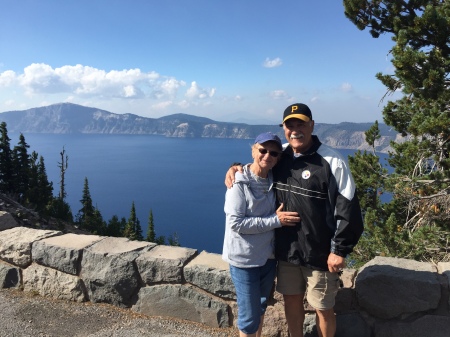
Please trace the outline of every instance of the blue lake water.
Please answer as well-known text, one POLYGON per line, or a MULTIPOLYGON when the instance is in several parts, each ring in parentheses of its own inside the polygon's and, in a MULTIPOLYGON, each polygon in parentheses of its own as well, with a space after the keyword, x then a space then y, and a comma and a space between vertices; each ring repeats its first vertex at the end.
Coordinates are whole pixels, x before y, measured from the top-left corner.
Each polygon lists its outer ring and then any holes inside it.
MULTIPOLYGON (((231 163, 237 161, 245 163, 251 161, 251 140, 168 138, 162 136, 142 135, 42 134, 24 134, 26 141, 30 146, 30 152, 34 150, 44 157, 48 177, 53 183, 55 196, 59 191, 59 173, 58 162, 61 162, 60 152, 64 148, 68 157, 68 169, 65 176, 66 182, 67 200, 75 217, 81 206, 80 201, 85 177, 88 178, 91 196, 94 204, 100 211, 106 222, 114 215, 128 219, 133 200, 145 237, 147 230, 147 225, 150 209, 153 213, 156 234, 167 236, 176 233, 182 246, 221 254, 225 217, 223 209, 225 191, 224 180, 225 173, 231 163)), ((19 135, 10 133, 11 148, 18 143, 19 135)), ((347 157, 354 150, 339 150, 347 157)))

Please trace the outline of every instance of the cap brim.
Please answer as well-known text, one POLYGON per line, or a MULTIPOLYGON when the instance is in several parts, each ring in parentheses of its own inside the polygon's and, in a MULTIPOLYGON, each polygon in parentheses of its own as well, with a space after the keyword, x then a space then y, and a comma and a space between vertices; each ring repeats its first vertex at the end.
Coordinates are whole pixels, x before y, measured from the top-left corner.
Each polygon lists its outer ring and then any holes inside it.
POLYGON ((284 117, 283 124, 286 120, 294 118, 302 120, 306 122, 309 122, 311 119, 308 117, 302 114, 292 114, 288 115, 285 119, 284 117))

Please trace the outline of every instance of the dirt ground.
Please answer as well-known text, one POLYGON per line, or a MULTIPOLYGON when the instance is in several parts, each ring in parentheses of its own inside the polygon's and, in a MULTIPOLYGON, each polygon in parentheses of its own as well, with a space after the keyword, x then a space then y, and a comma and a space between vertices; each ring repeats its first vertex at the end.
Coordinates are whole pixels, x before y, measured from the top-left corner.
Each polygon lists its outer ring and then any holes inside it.
POLYGON ((231 337, 238 336, 237 330, 233 328, 221 329, 213 329, 197 323, 168 318, 141 315, 128 310, 105 304, 81 303, 46 298, 17 290, 3 289, 0 293, 0 337, 117 337, 173 337, 177 336, 196 337, 231 337))

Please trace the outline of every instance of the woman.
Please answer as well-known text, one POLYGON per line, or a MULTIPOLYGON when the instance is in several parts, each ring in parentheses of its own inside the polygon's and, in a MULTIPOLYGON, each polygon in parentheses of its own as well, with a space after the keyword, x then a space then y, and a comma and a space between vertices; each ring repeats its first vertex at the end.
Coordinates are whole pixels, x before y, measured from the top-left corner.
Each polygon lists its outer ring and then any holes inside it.
POLYGON ((264 315, 275 277, 276 271, 276 261, 273 254, 274 229, 283 226, 293 226, 297 220, 297 212, 282 212, 282 204, 275 212, 275 194, 272 188, 272 174, 271 170, 277 163, 282 151, 282 144, 279 137, 271 133, 263 133, 257 137, 252 148, 253 163, 245 165, 242 173, 237 172, 234 185, 226 193, 225 200, 226 226, 222 258, 230 264, 230 273, 236 290, 238 309, 238 327, 240 331, 240 336, 261 336, 264 315), (292 221, 287 223, 287 217, 292 221))

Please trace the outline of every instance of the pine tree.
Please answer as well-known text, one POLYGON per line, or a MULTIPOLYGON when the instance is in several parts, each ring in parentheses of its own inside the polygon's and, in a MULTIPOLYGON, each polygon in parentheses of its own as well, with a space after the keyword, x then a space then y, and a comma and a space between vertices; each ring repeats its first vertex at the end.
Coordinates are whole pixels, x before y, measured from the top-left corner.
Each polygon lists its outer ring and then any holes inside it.
POLYGON ((358 150, 353 156, 349 156, 349 164, 357 186, 357 193, 360 203, 365 226, 365 230, 351 257, 348 261, 355 264, 357 267, 373 258, 383 252, 390 243, 384 240, 384 236, 392 230, 386 224, 388 214, 383 206, 380 198, 386 189, 387 169, 381 165, 379 156, 377 155, 375 141, 380 138, 378 122, 376 122, 365 134, 366 141, 372 148, 370 153, 366 151, 362 152, 358 150))
POLYGON ((81 206, 76 216, 76 221, 81 229, 91 230, 89 220, 93 217, 94 209, 91 196, 90 194, 89 185, 87 177, 85 177, 84 182, 82 194, 82 199, 80 200, 81 206))
POLYGON ((124 232, 124 236, 130 239, 131 240, 136 240, 141 241, 143 240, 142 229, 140 225, 140 222, 136 215, 135 204, 133 200, 130 213, 124 232))
POLYGON ((405 137, 403 142, 393 142, 389 162, 395 171, 384 180, 386 190, 392 194, 392 201, 373 211, 371 218, 379 223, 373 232, 379 234, 387 255, 437 261, 449 258, 450 246, 448 236, 450 229, 450 120, 450 83, 449 79, 450 67, 450 3, 445 1, 351 0, 344 0, 345 14, 361 31, 368 28, 371 35, 376 38, 383 34, 393 34, 394 45, 390 52, 394 69, 394 74, 376 74, 376 76, 387 88, 386 98, 390 93, 402 91, 403 97, 395 101, 388 101, 383 111, 384 123, 391 126, 405 137), (383 224, 375 218, 384 212, 383 224))
POLYGON ((28 153, 28 149, 30 146, 26 143, 25 138, 21 132, 19 137, 19 141, 18 145, 14 147, 12 152, 13 180, 14 189, 13 193, 17 195, 17 199, 20 203, 24 203, 25 199, 25 194, 29 187, 30 172, 29 172, 31 164, 30 157, 28 153))
POLYGON ((126 224, 126 219, 122 217, 120 221, 117 215, 113 215, 111 219, 108 222, 106 233, 107 236, 118 237, 122 237, 124 233, 124 231, 126 224))
POLYGON ((136 233, 135 232, 135 224, 136 218, 134 202, 133 201, 130 215, 130 216, 127 221, 123 234, 123 236, 128 238, 131 240, 135 240, 136 233))
POLYGON ((58 219, 69 222, 73 222, 73 215, 69 204, 64 200, 58 197, 52 199, 49 206, 48 207, 48 212, 47 210, 48 215, 57 219, 58 219))
POLYGON ((5 122, 1 122, 0 125, 0 192, 7 194, 12 193, 14 189, 13 182, 13 172, 12 153, 10 145, 10 139, 8 136, 7 126, 5 122))
POLYGON ((43 156, 39 156, 39 162, 37 167, 38 179, 38 186, 39 198, 37 204, 38 210, 45 207, 50 204, 53 198, 53 183, 49 181, 47 176, 46 169, 43 156))
MULTIPOLYGON (((166 237, 164 236, 156 236, 155 228, 154 223, 154 219, 152 210, 150 210, 148 221, 148 228, 147 232, 146 241, 155 243, 159 245, 165 245, 166 243, 166 237)), ((177 233, 173 233, 173 234, 169 236, 167 240, 169 245, 174 246, 180 246, 180 245, 177 233)))
POLYGON ((136 234, 136 238, 135 240, 139 241, 143 241, 144 237, 143 236, 142 228, 140 224, 140 221, 137 217, 136 222, 135 230, 136 234))
POLYGON ((35 208, 35 210, 44 215, 47 209, 53 198, 53 187, 52 183, 48 181, 44 161, 44 159, 41 155, 38 162, 38 152, 33 151, 30 157, 29 180, 29 187, 25 195, 25 204, 35 208))
POLYGON ((166 237, 162 235, 161 235, 157 237, 156 236, 155 242, 156 244, 161 245, 165 245, 166 237))
POLYGON ((39 197, 38 184, 38 154, 34 150, 30 156, 29 179, 29 186, 25 198, 25 205, 33 207, 37 210, 37 202, 39 197))
POLYGON ((92 228, 91 232, 94 234, 101 235, 106 235, 107 230, 107 226, 104 220, 98 207, 95 207, 94 212, 92 218, 92 222, 91 226, 92 228))
MULTIPOLYGON (((385 192, 385 182, 388 172, 379 161, 380 159, 376 152, 376 140, 380 138, 380 133, 377 120, 374 125, 369 130, 365 132, 365 137, 366 141, 371 147, 371 152, 364 151, 364 152, 359 151, 355 152, 354 156, 349 156, 349 165, 354 176, 357 187, 357 193, 363 213, 369 209, 379 209, 381 204, 380 196, 385 192)), ((380 217, 380 221, 384 218, 380 217)))
POLYGON ((150 211, 148 221, 148 228, 147 232, 146 241, 154 243, 156 239, 156 235, 154 227, 154 222, 153 213, 151 209, 150 211))
POLYGON ((180 246, 178 235, 175 231, 173 234, 168 237, 168 244, 171 246, 180 246))
POLYGON ((100 211, 96 208, 94 208, 89 188, 89 183, 87 177, 85 177, 82 195, 80 202, 82 206, 78 213, 75 221, 79 224, 80 228, 87 230, 95 234, 101 234, 105 232, 106 225, 105 225, 102 217, 100 211))
POLYGON ((125 233, 125 229, 127 224, 127 219, 125 217, 121 217, 120 222, 120 228, 121 236, 125 236, 124 233, 125 233))

